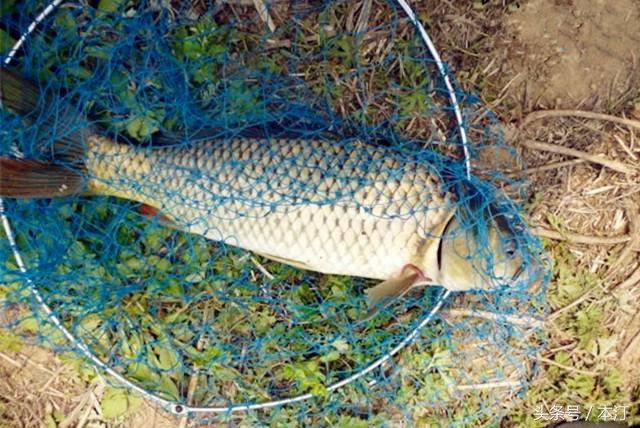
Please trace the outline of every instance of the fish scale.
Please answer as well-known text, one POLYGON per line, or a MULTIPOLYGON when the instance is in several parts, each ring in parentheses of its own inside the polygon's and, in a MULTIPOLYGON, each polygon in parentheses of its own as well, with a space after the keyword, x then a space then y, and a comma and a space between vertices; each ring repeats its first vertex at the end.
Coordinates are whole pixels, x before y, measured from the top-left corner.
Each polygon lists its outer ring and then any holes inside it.
POLYGON ((95 136, 88 139, 87 170, 91 178, 89 187, 93 192, 124 197, 156 207, 180 229, 198 234, 319 272, 385 279, 397 273, 404 265, 416 259, 419 241, 434 238, 434 230, 450 216, 455 205, 451 194, 444 191, 442 182, 430 165, 400 162, 396 152, 354 140, 344 143, 320 140, 252 139, 235 139, 223 141, 207 141, 186 145, 150 149, 115 143, 105 138, 95 136))

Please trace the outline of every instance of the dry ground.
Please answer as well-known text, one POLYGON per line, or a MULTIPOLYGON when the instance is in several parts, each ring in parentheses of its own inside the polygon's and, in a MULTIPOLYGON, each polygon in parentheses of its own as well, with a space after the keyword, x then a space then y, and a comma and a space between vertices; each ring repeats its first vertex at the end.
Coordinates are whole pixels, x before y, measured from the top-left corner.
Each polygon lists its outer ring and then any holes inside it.
MULTIPOLYGON (((503 424, 509 426, 531 423, 535 406, 628 404, 638 418, 640 402, 640 210, 640 70, 637 63, 640 53, 640 4, 633 0, 611 2, 584 0, 531 0, 516 2, 483 2, 425 1, 418 7, 420 16, 428 22, 437 45, 465 88, 477 91, 502 122, 507 142, 518 149, 526 162, 531 220, 544 240, 556 264, 548 297, 551 313, 544 324, 549 346, 537 356, 541 369, 526 398, 503 424), (598 112, 606 116, 587 118, 584 112, 598 112)), ((126 420, 107 421, 99 404, 106 387, 100 381, 87 384, 69 364, 43 350, 26 347, 15 353, 10 346, 0 352, 0 422, 10 426, 51 425, 53 418, 65 421, 59 426, 170 426, 180 423, 143 404, 126 420)))

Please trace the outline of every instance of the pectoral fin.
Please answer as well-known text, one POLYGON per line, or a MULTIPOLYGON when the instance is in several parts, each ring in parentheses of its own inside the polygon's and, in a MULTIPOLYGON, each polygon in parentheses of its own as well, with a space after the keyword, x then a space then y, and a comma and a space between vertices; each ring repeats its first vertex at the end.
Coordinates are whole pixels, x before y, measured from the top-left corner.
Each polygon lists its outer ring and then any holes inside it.
POLYGON ((369 311, 367 317, 368 318, 375 314, 379 309, 383 308, 395 300, 403 296, 413 286, 417 284, 423 284, 429 281, 420 269, 410 264, 404 266, 400 274, 385 281, 367 290, 366 291, 368 301, 369 311))

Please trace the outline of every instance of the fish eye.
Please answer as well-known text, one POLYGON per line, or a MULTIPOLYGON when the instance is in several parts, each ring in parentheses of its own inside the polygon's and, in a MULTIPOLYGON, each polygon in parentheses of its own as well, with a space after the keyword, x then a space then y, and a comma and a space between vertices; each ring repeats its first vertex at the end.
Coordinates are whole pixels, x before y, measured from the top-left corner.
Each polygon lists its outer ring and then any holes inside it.
POLYGON ((505 244, 505 254, 508 259, 512 259, 516 254, 516 247, 514 242, 512 241, 511 241, 505 244))

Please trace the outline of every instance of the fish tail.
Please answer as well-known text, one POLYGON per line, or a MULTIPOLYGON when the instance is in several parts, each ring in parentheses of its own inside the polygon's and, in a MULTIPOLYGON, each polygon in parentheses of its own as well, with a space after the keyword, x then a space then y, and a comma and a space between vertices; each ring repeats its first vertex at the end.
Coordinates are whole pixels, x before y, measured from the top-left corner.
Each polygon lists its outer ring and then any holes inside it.
POLYGON ((17 198, 49 198, 66 196, 84 192, 84 180, 82 174, 68 167, 44 162, 0 157, 0 197, 17 198))
POLYGON ((17 198, 48 198, 65 196, 84 192, 84 159, 86 152, 82 130, 74 130, 70 127, 79 120, 83 119, 78 111, 70 104, 56 110, 57 115, 47 114, 49 110, 47 97, 43 96, 35 84, 6 68, 0 68, 0 107, 8 109, 21 116, 29 123, 36 117, 42 122, 42 132, 55 132, 56 141, 52 146, 52 162, 12 158, 0 155, 0 197, 17 198))
POLYGON ((40 97, 37 87, 32 83, 6 68, 0 68, 0 97, 3 107, 8 108, 19 114, 25 115, 36 110, 40 97))

